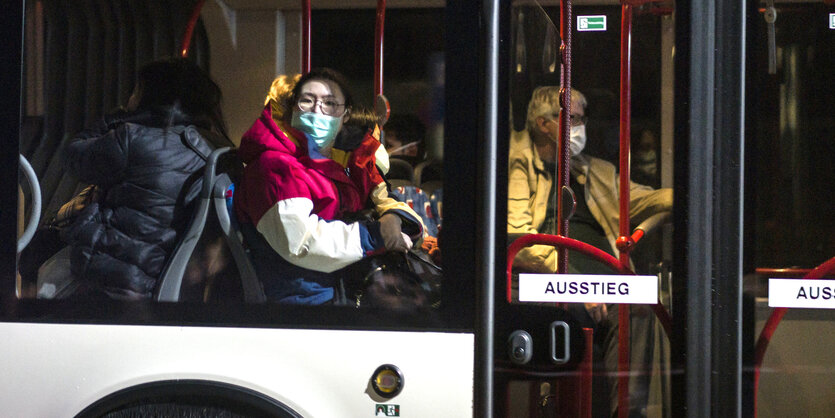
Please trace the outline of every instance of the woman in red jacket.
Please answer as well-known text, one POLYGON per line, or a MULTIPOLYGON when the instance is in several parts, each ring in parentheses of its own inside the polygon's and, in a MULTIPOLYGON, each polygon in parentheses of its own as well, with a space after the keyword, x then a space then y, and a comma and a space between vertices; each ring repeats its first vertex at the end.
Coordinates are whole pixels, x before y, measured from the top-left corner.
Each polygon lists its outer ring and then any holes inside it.
POLYGON ((255 267, 269 299, 284 303, 305 304, 340 303, 340 294, 334 290, 342 276, 339 270, 370 255, 390 251, 405 252, 423 236, 423 226, 419 218, 408 206, 389 197, 384 180, 375 166, 375 153, 381 145, 371 132, 355 132, 343 125, 350 117, 352 98, 341 75, 331 69, 315 69, 302 77, 294 88, 282 119, 276 123, 268 106, 242 139, 239 153, 246 167, 235 193, 235 207, 252 250, 255 267), (370 219, 351 222, 345 220, 366 209, 373 209, 375 215, 370 219))

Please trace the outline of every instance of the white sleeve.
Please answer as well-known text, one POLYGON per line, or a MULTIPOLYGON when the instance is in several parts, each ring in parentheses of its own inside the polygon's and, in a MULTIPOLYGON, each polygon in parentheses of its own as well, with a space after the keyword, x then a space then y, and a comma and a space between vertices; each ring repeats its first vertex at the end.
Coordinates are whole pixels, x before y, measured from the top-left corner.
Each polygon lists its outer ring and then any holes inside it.
POLYGON ((340 221, 326 221, 312 213, 313 207, 312 201, 306 198, 291 198, 278 202, 265 213, 259 221, 256 228, 279 255, 292 264, 308 269, 327 273, 337 270, 361 259, 364 253, 361 241, 360 223, 347 224, 340 221))

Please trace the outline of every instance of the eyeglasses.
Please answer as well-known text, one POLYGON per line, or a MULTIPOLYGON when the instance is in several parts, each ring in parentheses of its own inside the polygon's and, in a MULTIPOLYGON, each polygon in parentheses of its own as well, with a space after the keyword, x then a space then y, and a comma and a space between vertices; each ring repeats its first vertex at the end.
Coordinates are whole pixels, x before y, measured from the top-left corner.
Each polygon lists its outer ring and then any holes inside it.
MULTIPOLYGON (((583 115, 569 115, 570 126, 574 127, 584 125, 587 123, 587 116, 583 115)), ((553 121, 558 123, 559 114, 555 113, 551 115, 553 116, 553 121)))
POLYGON ((578 126, 585 125, 587 121, 587 117, 584 115, 570 115, 569 117, 571 126, 578 126))
POLYGON ((320 99, 308 96, 304 96, 298 100, 297 105, 300 110, 306 112, 313 112, 318 103, 323 114, 330 116, 343 116, 348 110, 344 103, 339 103, 335 100, 330 98, 320 99))

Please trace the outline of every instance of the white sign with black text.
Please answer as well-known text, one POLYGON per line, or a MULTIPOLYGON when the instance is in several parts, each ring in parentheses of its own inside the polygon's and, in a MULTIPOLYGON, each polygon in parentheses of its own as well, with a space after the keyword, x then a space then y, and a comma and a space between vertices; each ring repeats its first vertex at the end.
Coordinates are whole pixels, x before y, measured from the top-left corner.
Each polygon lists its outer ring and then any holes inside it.
POLYGON ((654 276, 604 275, 553 274, 519 274, 519 302, 556 302, 579 303, 612 303, 635 304, 654 304, 658 302, 658 278, 654 276))
POLYGON ((819 280, 787 279, 769 278, 768 303, 769 307, 790 308, 814 308, 835 309, 835 280, 819 280))

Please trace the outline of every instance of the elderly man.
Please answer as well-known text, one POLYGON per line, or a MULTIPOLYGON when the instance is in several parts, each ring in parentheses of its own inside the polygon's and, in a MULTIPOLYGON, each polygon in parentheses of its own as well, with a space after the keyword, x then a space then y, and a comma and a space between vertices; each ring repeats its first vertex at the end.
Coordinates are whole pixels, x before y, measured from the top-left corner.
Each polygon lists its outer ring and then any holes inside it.
MULTIPOLYGON (((512 234, 529 233, 557 233, 556 200, 557 196, 556 177, 559 101, 559 86, 542 86, 535 89, 528 107, 526 131, 512 136, 510 148, 508 207, 508 232, 512 234)), ((577 210, 570 220, 569 235, 573 238, 586 242, 614 255, 615 241, 619 232, 618 178, 615 166, 608 162, 582 153, 586 143, 585 126, 586 99, 578 90, 572 90, 570 151, 571 155, 571 186, 577 198, 577 210)), ((655 189, 632 182, 630 189, 630 219, 637 223, 654 214, 672 209, 672 189, 655 189)), ((520 252, 513 264, 521 270, 545 273, 556 272, 557 264, 556 250, 549 246, 534 246, 520 252)), ((611 273, 606 267, 593 262, 589 263, 579 254, 571 254, 568 270, 575 273, 611 273)))
MULTIPOLYGON (((542 233, 556 234, 558 222, 556 213, 559 190, 556 180, 558 151, 559 118, 559 86, 542 86, 535 89, 527 109, 526 131, 514 134, 511 139, 509 158, 508 234, 542 233)), ((618 178, 614 164, 582 153, 586 143, 585 126, 586 99, 578 90, 571 90, 570 185, 576 197, 576 211, 569 221, 569 236, 615 255, 615 241, 619 233, 618 178)), ((635 224, 657 213, 672 210, 672 189, 655 190, 647 186, 630 183, 630 218, 635 224)), ((584 308, 589 317, 584 319, 583 309, 572 305, 569 309, 581 317, 580 321, 609 324, 608 333, 603 326, 598 328, 597 335, 605 335, 605 361, 609 370, 617 369, 617 332, 615 310, 603 304, 587 303, 584 308), (605 322, 611 309, 613 317, 605 322)), ((519 272, 553 273, 557 271, 557 250, 550 246, 531 246, 519 252, 514 261, 514 269, 519 272)), ((654 357, 652 346, 654 323, 648 315, 633 312, 632 316, 649 319, 633 321, 633 342, 632 359, 633 367, 645 367, 654 357)), ((613 274, 609 268, 589 257, 575 252, 569 255, 569 273, 592 274, 613 274)), ((630 395, 639 397, 630 401, 631 409, 640 408, 646 414, 648 381, 630 382, 630 395)), ((617 405, 616 390, 609 390, 613 410, 617 405)))

